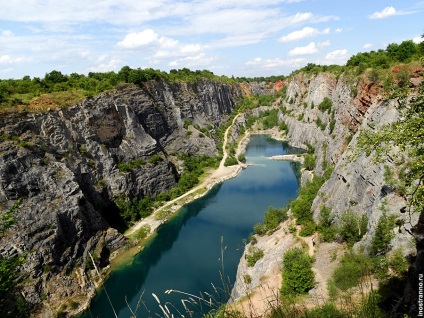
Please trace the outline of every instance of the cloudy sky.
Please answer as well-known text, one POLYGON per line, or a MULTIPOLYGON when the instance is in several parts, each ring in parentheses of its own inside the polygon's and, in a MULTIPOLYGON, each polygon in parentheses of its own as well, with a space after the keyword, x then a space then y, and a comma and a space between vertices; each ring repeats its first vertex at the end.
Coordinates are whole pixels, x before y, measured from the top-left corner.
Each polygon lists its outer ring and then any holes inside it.
POLYGON ((111 71, 117 71, 125 65, 135 68, 149 67, 166 71, 186 67, 192 69, 208 69, 218 75, 251 76, 286 75, 310 62, 318 64, 344 64, 351 55, 361 52, 386 48, 389 43, 412 39, 419 40, 424 31, 424 1, 414 0, 393 1, 373 0, 338 1, 332 0, 103 0, 0 0, 0 78, 43 77, 47 72, 58 70, 66 74, 111 71))

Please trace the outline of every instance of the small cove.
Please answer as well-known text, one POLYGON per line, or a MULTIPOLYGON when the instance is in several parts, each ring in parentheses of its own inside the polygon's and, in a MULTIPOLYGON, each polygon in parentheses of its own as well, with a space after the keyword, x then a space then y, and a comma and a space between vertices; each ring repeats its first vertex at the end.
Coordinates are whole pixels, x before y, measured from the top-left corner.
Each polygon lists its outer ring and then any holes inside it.
MULTIPOLYGON (((150 241, 143 251, 135 256, 131 264, 124 265, 113 271, 104 285, 112 302, 118 317, 131 317, 125 298, 134 311, 142 294, 142 302, 137 312, 137 317, 163 315, 151 293, 156 293, 162 304, 169 303, 167 307, 172 310, 173 305, 181 310, 181 300, 189 297, 177 293, 165 294, 166 290, 173 289, 199 296, 200 292, 208 292, 222 302, 227 302, 227 295, 223 291, 222 276, 228 285, 234 284, 238 263, 244 248, 243 239, 247 239, 252 230, 253 225, 263 220, 264 213, 269 206, 281 207, 287 204, 290 199, 295 198, 299 185, 297 176, 299 168, 298 164, 286 161, 275 161, 264 158, 269 156, 300 152, 284 142, 273 140, 265 135, 253 135, 246 150, 247 161, 253 165, 242 171, 237 177, 216 186, 205 196, 187 205, 174 217, 159 228, 156 237, 150 241), (224 257, 220 259, 222 249, 224 257), (211 284, 217 288, 217 293, 211 284)), ((115 317, 110 304, 102 288, 91 303, 90 309, 81 317, 115 317)), ((202 309, 207 312, 207 305, 202 309)), ((192 305, 190 309, 197 310, 192 305)))

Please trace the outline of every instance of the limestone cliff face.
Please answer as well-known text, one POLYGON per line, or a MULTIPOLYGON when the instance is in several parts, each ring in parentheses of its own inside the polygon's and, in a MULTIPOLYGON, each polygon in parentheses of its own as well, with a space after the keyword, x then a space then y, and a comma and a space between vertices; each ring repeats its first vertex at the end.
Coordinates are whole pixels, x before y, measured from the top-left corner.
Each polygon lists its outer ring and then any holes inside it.
MULTIPOLYGON (((384 209, 396 216, 399 226, 393 230, 396 234, 391 243, 392 248, 401 248, 404 256, 416 254, 416 245, 410 233, 418 221, 419 213, 405 213, 406 202, 404 198, 395 193, 393 189, 387 185, 384 176, 384 165, 393 170, 393 163, 389 156, 379 163, 372 156, 368 157, 357 151, 357 137, 362 130, 378 130, 381 126, 398 120, 398 101, 387 98, 377 85, 330 74, 322 73, 318 75, 296 74, 287 85, 287 98, 276 103, 280 107, 279 120, 285 122, 289 129, 287 139, 292 146, 307 148, 307 143, 315 147, 316 163, 315 173, 322 176, 327 162, 334 165, 334 170, 329 179, 321 188, 313 204, 311 212, 317 222, 320 209, 323 204, 329 208, 337 224, 341 215, 349 210, 360 216, 365 214, 369 220, 366 234, 356 247, 363 246, 368 251, 379 218, 384 209), (331 107, 325 110, 320 105, 327 97, 331 102, 331 107)), ((255 267, 248 269, 242 261, 237 274, 237 279, 232 295, 236 300, 260 285, 260 277, 267 274, 276 262, 275 257, 266 265, 267 258, 260 260, 255 267), (243 280, 245 274, 250 275, 252 283, 248 286, 243 280)), ((263 245, 264 253, 274 255, 275 245, 263 245)), ((305 173, 302 182, 308 179, 305 173)), ((281 265, 282 252, 278 261, 281 265)))
POLYGON ((135 199, 156 195, 177 185, 178 164, 169 158, 173 152, 186 152, 197 155, 217 155, 216 141, 204 135, 191 126, 192 133, 188 134, 183 124, 189 122, 202 128, 208 128, 212 133, 233 109, 236 99, 245 93, 239 84, 230 85, 212 81, 199 81, 192 83, 158 81, 146 83, 142 86, 122 85, 113 90, 88 99, 77 105, 63 110, 32 114, 28 113, 0 115, 0 208, 3 214, 20 198, 25 198, 14 215, 15 223, 0 239, 0 254, 5 257, 25 255, 26 261, 21 271, 29 276, 22 288, 22 294, 33 305, 42 304, 35 316, 52 316, 57 304, 71 298, 82 305, 94 291, 94 284, 87 279, 85 268, 88 252, 95 255, 97 267, 102 268, 108 264, 110 252, 127 244, 125 239, 117 230, 123 225, 113 198, 122 193, 135 199), (118 162, 127 163, 139 158, 147 163, 126 173, 118 170, 118 162), (149 158, 155 154, 161 156, 162 160, 154 163, 149 163, 149 158))

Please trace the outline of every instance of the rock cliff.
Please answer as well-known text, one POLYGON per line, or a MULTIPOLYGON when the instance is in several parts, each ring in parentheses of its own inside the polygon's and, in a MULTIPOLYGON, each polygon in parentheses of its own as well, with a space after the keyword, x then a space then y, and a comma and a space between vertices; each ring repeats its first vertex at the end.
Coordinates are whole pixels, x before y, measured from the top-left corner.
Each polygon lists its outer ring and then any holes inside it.
MULTIPOLYGON (((350 211, 359 216, 366 215, 369 221, 366 234, 354 247, 358 249, 363 247, 368 251, 380 216, 383 210, 396 217, 398 226, 393 230, 396 234, 390 243, 392 249, 401 248, 403 255, 414 258, 418 249, 418 255, 423 255, 411 234, 414 230, 419 233, 419 213, 406 213, 406 201, 389 186, 384 176, 385 167, 393 171, 395 165, 389 155, 378 163, 373 156, 368 157, 357 150, 357 137, 364 130, 378 131, 381 126, 398 120, 399 116, 398 110, 399 106, 397 99, 390 99, 381 87, 362 79, 323 73, 316 75, 298 73, 291 78, 287 85, 287 94, 273 105, 279 107, 279 122, 285 122, 288 127, 287 139, 292 146, 306 148, 310 145, 315 148, 316 164, 314 171, 317 175, 322 175, 330 163, 335 167, 330 177, 321 188, 313 203, 311 211, 316 222, 322 205, 329 207, 337 225, 343 212, 350 211)), ((261 286, 261 278, 269 275, 277 262, 281 267, 282 252, 277 258, 275 255, 276 245, 265 243, 277 241, 284 245, 289 238, 278 238, 282 231, 278 231, 267 239, 262 238, 258 240, 265 255, 271 255, 262 259, 252 268, 247 267, 243 257, 238 269, 237 280, 232 292, 232 299, 237 300, 261 286), (249 285, 242 279, 247 275, 251 277, 249 285)), ((415 94, 417 84, 411 82, 411 95, 415 94)), ((412 268, 416 273, 421 266, 416 263, 412 268)), ((308 179, 306 170, 302 182, 308 179)), ((244 249, 246 254, 250 244, 244 249)), ((286 236, 293 236, 286 231, 286 236)))
POLYGON ((126 245, 126 240, 119 232, 124 226, 114 199, 120 194, 139 199, 149 196, 155 196, 176 186, 179 170, 178 161, 171 155, 175 152, 185 152, 197 155, 218 155, 216 141, 198 130, 206 127, 211 133, 222 123, 226 121, 235 104, 235 100, 247 93, 258 92, 261 87, 237 84, 227 84, 216 81, 198 80, 192 83, 159 81, 148 82, 140 86, 122 85, 113 90, 88 98, 78 105, 58 111, 39 113, 2 114, 0 118, 0 207, 2 214, 9 210, 18 199, 23 200, 14 214, 14 224, 0 238, 0 253, 2 257, 25 256, 26 261, 21 267, 21 272, 28 277, 22 287, 21 294, 35 308, 34 316, 50 317, 57 311, 60 304, 72 302, 75 311, 93 295, 95 287, 86 274, 89 252, 93 255, 99 268, 107 266, 111 251, 126 245), (125 172, 119 169, 119 163, 136 162, 144 162, 125 172), (160 160, 148 161, 153 155, 160 156, 160 160))

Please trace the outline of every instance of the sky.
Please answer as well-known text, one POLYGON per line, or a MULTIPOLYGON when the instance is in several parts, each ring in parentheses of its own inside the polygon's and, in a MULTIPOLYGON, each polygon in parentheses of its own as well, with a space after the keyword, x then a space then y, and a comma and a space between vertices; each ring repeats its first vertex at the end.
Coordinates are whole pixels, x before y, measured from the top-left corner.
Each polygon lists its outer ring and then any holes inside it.
POLYGON ((42 77, 53 70, 60 70, 63 74, 116 71, 127 65, 133 68, 151 68, 166 71, 185 67, 194 70, 208 69, 218 75, 249 77, 277 75, 287 75, 309 63, 325 65, 336 64, 344 65, 349 57, 357 53, 386 48, 388 44, 411 40, 419 42, 424 31, 424 1, 416 0, 389 1, 375 0, 192 0, 0 0, 0 79, 30 77, 42 77))

